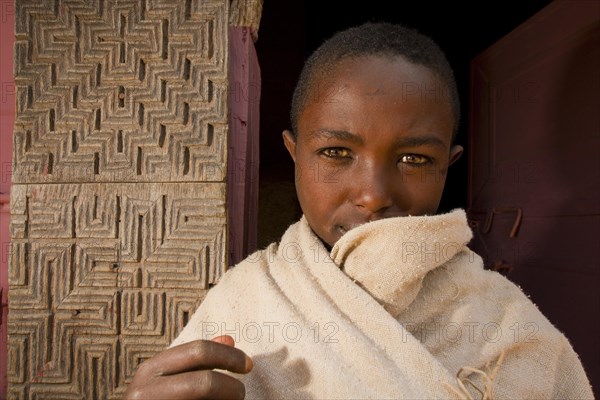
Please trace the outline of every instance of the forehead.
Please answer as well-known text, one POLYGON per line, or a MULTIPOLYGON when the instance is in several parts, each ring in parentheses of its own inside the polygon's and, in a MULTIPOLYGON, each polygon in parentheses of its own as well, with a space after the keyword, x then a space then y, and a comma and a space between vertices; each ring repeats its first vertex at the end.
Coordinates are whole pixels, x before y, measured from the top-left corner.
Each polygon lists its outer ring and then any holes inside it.
POLYGON ((394 83, 410 81, 420 82, 437 81, 436 73, 431 69, 425 66, 413 63, 402 56, 398 55, 367 55, 344 58, 336 62, 328 69, 329 73, 328 80, 336 79, 342 82, 349 77, 353 81, 369 86, 384 83, 394 83))
POLYGON ((335 124, 340 125, 352 132, 375 129, 379 130, 404 131, 413 127, 436 130, 451 137, 454 121, 448 90, 434 71, 426 67, 412 63, 400 56, 367 56, 344 59, 334 65, 325 73, 314 78, 310 94, 298 120, 298 128, 299 132, 319 126, 335 124))

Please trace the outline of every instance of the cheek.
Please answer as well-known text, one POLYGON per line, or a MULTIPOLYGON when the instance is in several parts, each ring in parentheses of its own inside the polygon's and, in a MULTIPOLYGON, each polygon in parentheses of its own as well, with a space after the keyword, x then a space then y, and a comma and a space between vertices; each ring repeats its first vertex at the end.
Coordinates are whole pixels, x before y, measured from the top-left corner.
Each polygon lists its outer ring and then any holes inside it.
POLYGON ((414 167, 410 168, 408 167, 400 168, 399 172, 404 180, 411 183, 411 185, 416 185, 425 188, 429 187, 434 188, 438 186, 443 186, 445 178, 445 174, 438 168, 433 166, 425 166, 423 167, 414 167))
POLYGON ((326 210, 332 207, 339 190, 339 181, 331 174, 326 171, 316 163, 312 166, 306 167, 302 169, 297 169, 296 174, 296 187, 300 201, 308 206, 312 210, 326 210))
POLYGON ((298 159, 296 166, 296 180, 302 180, 302 183, 319 185, 339 182, 338 175, 342 171, 338 168, 333 167, 329 164, 319 159, 319 157, 310 157, 307 159, 298 159))
POLYGON ((435 213, 439 204, 445 183, 445 174, 441 173, 439 169, 429 168, 422 168, 404 172, 402 177, 404 181, 403 188, 406 196, 410 196, 410 206, 412 213, 418 214, 435 213))
POLYGON ((328 166, 324 163, 314 162, 310 163, 302 162, 302 168, 296 168, 296 187, 299 200, 304 214, 315 222, 321 225, 325 225, 330 219, 338 208, 344 203, 344 192, 346 179, 343 179, 338 171, 328 166))

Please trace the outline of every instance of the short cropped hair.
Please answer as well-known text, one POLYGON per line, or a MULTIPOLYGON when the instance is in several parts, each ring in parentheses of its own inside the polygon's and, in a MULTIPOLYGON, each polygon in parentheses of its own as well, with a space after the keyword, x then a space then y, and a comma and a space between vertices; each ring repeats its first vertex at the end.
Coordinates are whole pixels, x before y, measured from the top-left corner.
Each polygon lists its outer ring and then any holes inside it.
POLYGON ((430 38, 420 33, 414 29, 391 23, 374 23, 370 22, 341 31, 335 34, 314 51, 305 63, 294 91, 293 95, 290 115, 292 132, 295 137, 298 133, 298 118, 321 79, 327 76, 339 61, 349 58, 355 58, 363 56, 383 56, 394 57, 401 56, 413 64, 424 66, 435 72, 446 87, 454 118, 453 139, 456 135, 460 117, 460 101, 453 71, 445 55, 438 45, 430 38))

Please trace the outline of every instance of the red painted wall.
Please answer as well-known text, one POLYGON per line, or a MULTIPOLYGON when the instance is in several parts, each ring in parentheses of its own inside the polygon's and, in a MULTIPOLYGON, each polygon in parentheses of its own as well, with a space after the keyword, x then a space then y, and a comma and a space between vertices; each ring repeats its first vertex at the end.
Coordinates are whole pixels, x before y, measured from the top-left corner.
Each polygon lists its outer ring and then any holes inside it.
POLYGON ((0 399, 5 399, 7 390, 7 345, 8 279, 9 231, 9 195, 11 182, 12 146, 12 140, 15 106, 15 89, 13 73, 14 17, 14 4, 12 0, 1 0, 0 5, 0 276, 1 304, 0 327, 0 399))

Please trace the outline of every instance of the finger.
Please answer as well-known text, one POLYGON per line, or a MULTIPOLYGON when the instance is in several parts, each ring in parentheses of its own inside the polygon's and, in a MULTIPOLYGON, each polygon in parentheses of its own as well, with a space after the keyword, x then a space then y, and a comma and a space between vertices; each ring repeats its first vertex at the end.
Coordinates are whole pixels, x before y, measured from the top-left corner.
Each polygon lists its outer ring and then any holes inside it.
POLYGON ((148 373, 154 376, 169 375, 195 370, 208 369, 221 369, 239 373, 247 373, 253 368, 252 360, 248 357, 241 350, 224 344, 211 341, 199 340, 194 341, 170 348, 143 363, 140 367, 144 370, 144 374, 148 373))
POLYGON ((227 335, 221 335, 223 336, 218 336, 212 339, 211 340, 215 342, 220 343, 233 347, 235 347, 235 342, 233 338, 231 336, 227 335))
POLYGON ((228 375, 216 371, 208 370, 202 370, 161 377, 154 384, 143 386, 136 390, 132 393, 128 393, 128 399, 160 400, 169 399, 243 399, 245 395, 245 388, 242 382, 228 375))

